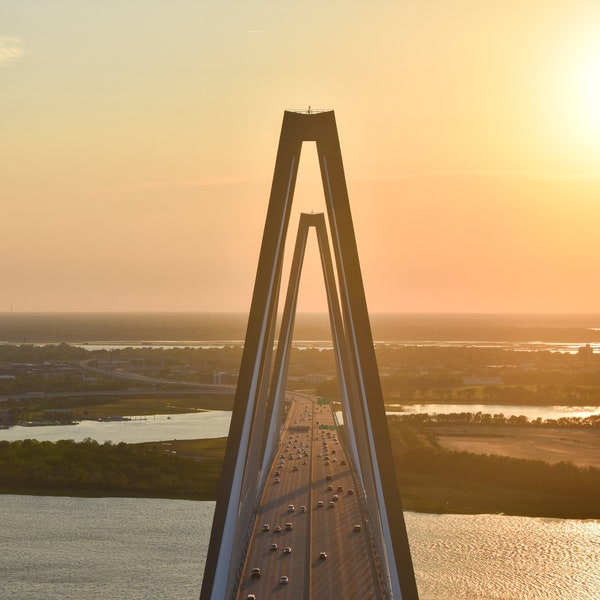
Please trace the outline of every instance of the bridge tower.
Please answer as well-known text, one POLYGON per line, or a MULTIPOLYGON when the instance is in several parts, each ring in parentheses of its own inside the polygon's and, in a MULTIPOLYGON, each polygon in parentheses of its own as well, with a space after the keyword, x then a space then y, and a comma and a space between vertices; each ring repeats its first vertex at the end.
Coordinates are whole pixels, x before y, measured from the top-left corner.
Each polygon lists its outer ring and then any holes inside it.
POLYGON ((334 112, 310 111, 285 111, 256 277, 223 469, 222 481, 216 505, 200 600, 226 600, 235 594, 256 510, 268 469, 274 457, 285 389, 288 356, 294 319, 298 287, 308 227, 314 226, 318 237, 339 379, 346 436, 372 526, 374 539, 383 569, 389 596, 395 600, 418 600, 418 596, 393 459, 359 261, 334 112), (317 150, 335 264, 335 274, 323 215, 302 215, 291 271, 276 356, 273 350, 282 274, 283 256, 303 141, 315 141, 317 150))

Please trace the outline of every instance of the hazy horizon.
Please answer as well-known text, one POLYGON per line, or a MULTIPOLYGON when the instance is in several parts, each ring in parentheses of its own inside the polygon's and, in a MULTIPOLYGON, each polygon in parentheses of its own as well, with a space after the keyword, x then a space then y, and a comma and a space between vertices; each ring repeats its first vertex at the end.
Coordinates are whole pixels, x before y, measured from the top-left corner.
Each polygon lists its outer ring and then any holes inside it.
MULTIPOLYGON (((7 310, 0 310, 0 316, 8 317, 22 315, 65 315, 120 314, 124 315, 131 314, 200 315, 242 315, 246 316, 250 313, 249 310, 233 310, 229 311, 219 310, 138 310, 134 309, 128 310, 31 310, 27 311, 7 310)), ((441 316, 486 317, 567 317, 600 317, 600 311, 594 312, 485 312, 446 312, 442 311, 436 312, 402 311, 369 311, 370 315, 410 316, 437 317, 441 316)), ((327 310, 305 311, 297 311, 297 315, 313 316, 322 316, 328 318, 327 310)))
MULTIPOLYGON (((73 343, 89 343, 105 341, 146 344, 169 340, 179 345, 205 341, 243 342, 248 324, 248 313, 186 312, 172 313, 135 312, 76 313, 0 313, 0 344, 73 343)), ((393 343, 397 342, 418 343, 436 340, 465 345, 478 342, 531 344, 530 349, 564 349, 565 344, 579 346, 589 343, 596 352, 600 346, 600 315, 570 315, 398 314, 372 313, 369 318, 374 343, 393 343)), ((329 318, 326 313, 297 313, 292 338, 298 340, 328 341, 332 339, 329 318)))
MULTIPOLYGON (((0 13, 0 128, 0 190, 3 210, 0 226, 1 311, 42 312, 245 312, 249 310, 284 109, 328 108, 335 111, 368 306, 372 313, 474 314, 594 314, 600 294, 600 256, 596 244, 600 215, 600 5, 582 1, 538 0, 513 5, 502 2, 376 2, 367 6, 351 0, 283 5, 272 0, 220 4, 182 0, 166 3, 79 3, 67 0, 33 4, 19 0, 4 0, 0 13)), ((293 244, 300 212, 325 212, 314 143, 304 144, 288 239, 293 244)), ((326 305, 315 240, 310 238, 298 310, 324 312, 326 305)))

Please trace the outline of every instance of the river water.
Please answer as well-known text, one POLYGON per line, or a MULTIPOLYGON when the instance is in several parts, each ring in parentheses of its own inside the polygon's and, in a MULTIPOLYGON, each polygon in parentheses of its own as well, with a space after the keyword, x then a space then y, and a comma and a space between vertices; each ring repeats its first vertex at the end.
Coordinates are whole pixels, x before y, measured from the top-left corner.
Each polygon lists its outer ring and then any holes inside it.
MULTIPOLYGON (((185 600, 198 598, 215 503, 171 500, 51 497, 0 495, 0 513, 4 516, 0 530, 0 599, 36 600, 103 599, 138 600, 146 599, 185 600)), ((495 515, 441 515, 410 513, 405 514, 421 600, 598 600, 600 596, 600 521, 541 519, 495 515)), ((17 427, 0 431, 0 439, 14 440, 34 437, 41 440, 75 439, 134 443, 148 441, 218 437, 227 435, 231 413, 227 411, 211 411, 180 415, 160 415, 143 420, 108 422, 85 421, 75 426, 17 427)), ((510 406, 489 407, 429 405, 417 408, 423 412, 462 412, 466 410, 510 414, 510 406)), ((563 407, 531 407, 531 413, 515 406, 516 414, 547 418, 574 415, 575 409, 563 407)), ((598 407, 584 407, 577 412, 598 414, 598 407)))
MULTIPOLYGON (((125 600, 194 600, 198 598, 215 503, 148 499, 48 497, 0 495, 0 510, 5 517, 0 528, 0 570, 1 576, 0 599, 37 600, 104 600, 110 598, 125 600)), ((421 600, 598 600, 600 593, 600 521, 551 520, 495 515, 441 515, 406 513, 406 521, 421 600)))
POLYGON ((467 404, 413 404, 402 406, 398 411, 389 410, 392 406, 388 405, 387 414, 413 414, 417 413, 438 414, 454 414, 467 413, 502 414, 506 417, 525 415, 530 420, 539 418, 546 419, 558 419, 564 417, 575 417, 584 418, 600 414, 600 406, 534 406, 512 405, 489 405, 467 404))
POLYGON ((25 439, 37 439, 41 441, 57 441, 61 439, 71 439, 77 442, 90 438, 102 443, 109 441, 116 443, 139 443, 157 441, 224 437, 228 435, 231 411, 203 411, 194 413, 149 416, 145 419, 136 418, 130 421, 82 421, 76 425, 30 427, 16 426, 0 431, 0 440, 14 441, 25 439))
MULTIPOLYGON (((231 411, 205 411, 196 413, 148 416, 145 420, 117 421, 112 422, 82 421, 78 425, 33 427, 16 426, 0 431, 0 440, 13 441, 25 439, 37 439, 41 441, 56 441, 62 439, 71 439, 75 441, 82 441, 87 438, 91 438, 101 443, 108 441, 115 443, 138 443, 156 441, 224 437, 228 435, 231 411)), ((477 405, 444 405, 431 404, 423 405, 406 406, 406 412, 388 410, 388 414, 404 414, 417 412, 440 413, 480 412, 493 414, 502 413, 508 417, 512 415, 525 415, 532 420, 536 418, 585 417, 600 413, 600 407, 564 407, 558 406, 550 407, 495 405, 491 406, 477 405)), ((341 411, 337 417, 343 422, 341 411)))

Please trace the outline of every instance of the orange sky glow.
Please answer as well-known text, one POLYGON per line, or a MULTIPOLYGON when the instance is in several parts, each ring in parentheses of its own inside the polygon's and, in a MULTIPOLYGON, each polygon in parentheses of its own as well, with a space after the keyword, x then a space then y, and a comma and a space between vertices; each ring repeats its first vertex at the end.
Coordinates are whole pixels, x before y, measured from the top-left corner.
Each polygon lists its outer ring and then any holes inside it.
MULTIPOLYGON (((335 109, 369 310, 373 312, 598 312, 600 256, 597 246, 600 211, 600 6, 597 2, 541 0, 527 2, 410 0, 406 2, 337 0, 288 4, 272 0, 242 1, 101 2, 4 0, 0 9, 0 266, 0 311, 248 311, 284 110, 311 107, 335 109)), ((289 236, 292 245, 300 211, 325 211, 314 147, 304 144, 289 236)), ((299 311, 326 311, 314 239, 310 241, 299 311)))

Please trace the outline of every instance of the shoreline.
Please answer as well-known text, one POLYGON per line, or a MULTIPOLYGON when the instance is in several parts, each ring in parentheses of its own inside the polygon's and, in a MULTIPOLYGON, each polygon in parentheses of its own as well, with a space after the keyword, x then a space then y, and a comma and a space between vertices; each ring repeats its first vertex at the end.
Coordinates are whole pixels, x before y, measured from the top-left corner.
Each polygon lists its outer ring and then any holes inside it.
MULTIPOLYGON (((524 502, 523 493, 509 494, 500 494, 496 492, 485 500, 476 502, 481 505, 477 507, 462 508, 455 500, 461 496, 461 490, 451 488, 433 487, 423 484, 416 484, 402 487, 401 491, 403 512, 443 515, 447 514, 466 515, 480 515, 484 514, 512 516, 531 518, 592 521, 600 521, 600 509, 592 513, 587 510, 579 510, 577 506, 561 506, 556 497, 549 496, 544 503, 544 498, 532 495, 524 502), (433 489, 439 492, 449 490, 453 491, 452 495, 445 495, 438 500, 430 495, 426 498, 422 496, 423 492, 429 492, 433 489), (497 503, 509 496, 515 496, 510 507, 498 508, 497 503), (544 510, 539 507, 548 506, 548 502, 556 505, 556 510, 544 510), (515 506, 523 503, 531 508, 529 510, 520 510, 515 506)), ((9 488, 0 490, 0 496, 9 495, 90 498, 119 498, 142 499, 181 500, 199 502, 216 502, 216 495, 203 497, 179 494, 125 493, 71 489, 59 490, 36 488, 9 488)))
MULTIPOLYGON (((475 478, 458 480, 451 477, 447 472, 438 473, 409 470, 397 462, 397 471, 403 510, 422 513, 445 514, 500 514, 529 517, 572 519, 600 519, 600 505, 591 497, 559 493, 542 489, 534 490, 523 487, 509 487, 499 482, 479 481, 475 478)), ((224 458, 226 438, 215 438, 210 440, 174 440, 166 442, 149 442, 130 446, 146 447, 149 451, 161 449, 172 456, 176 455, 181 461, 181 470, 184 462, 195 461, 200 471, 204 489, 181 489, 177 491, 162 490, 158 487, 142 491, 131 489, 126 490, 80 487, 67 484, 62 487, 44 487, 33 485, 19 485, 16 481, 0 488, 0 494, 47 496, 148 498, 201 501, 214 501, 217 495, 220 476, 220 466, 224 458)), ((498 456, 469 453, 492 467, 498 456)), ((98 453, 102 452, 103 445, 92 445, 98 453)), ((566 432, 560 431, 563 437, 566 432)))

